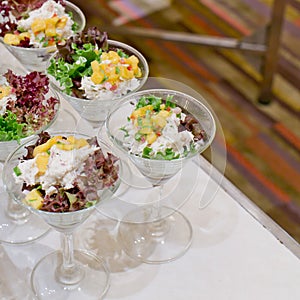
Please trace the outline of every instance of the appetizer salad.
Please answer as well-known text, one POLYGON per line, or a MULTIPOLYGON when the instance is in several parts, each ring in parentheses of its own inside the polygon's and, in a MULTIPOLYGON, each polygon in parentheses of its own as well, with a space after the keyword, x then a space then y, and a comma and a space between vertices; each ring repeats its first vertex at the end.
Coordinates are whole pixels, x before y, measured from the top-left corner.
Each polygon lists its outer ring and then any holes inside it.
POLYGON ((169 96, 165 99, 152 95, 141 97, 135 106, 130 116, 128 116, 128 123, 119 129, 124 132, 124 144, 130 153, 144 158, 170 160, 185 157, 191 152, 195 151, 206 139, 206 135, 198 120, 178 106, 172 101, 173 96, 169 96))
POLYGON ((27 147, 27 155, 25 155, 14 169, 14 176, 17 183, 21 183, 23 191, 26 195, 23 201, 25 204, 37 209, 52 212, 65 212, 79 210, 89 207, 98 202, 100 197, 98 192, 113 185, 118 178, 118 167, 116 164, 117 158, 109 152, 105 157, 95 137, 90 139, 78 138, 72 135, 67 136, 55 135, 51 137, 47 132, 42 132, 34 145, 27 147))
POLYGON ((57 107, 59 100, 53 97, 48 96, 47 94, 49 90, 49 80, 47 76, 39 72, 32 72, 23 76, 14 74, 12 70, 8 70, 0 79, 0 141, 20 140, 20 139, 28 136, 42 129, 53 120, 58 109, 57 107))
POLYGON ((140 86, 138 78, 142 77, 142 72, 139 66, 139 59, 134 55, 129 55, 122 49, 108 46, 107 33, 101 33, 97 28, 93 27, 84 32, 71 37, 64 46, 58 46, 58 52, 56 56, 51 59, 51 63, 47 70, 48 74, 52 75, 59 84, 65 93, 79 98, 107 100, 124 95, 140 86))
POLYGON ((58 44, 63 44, 67 38, 74 34, 78 29, 78 25, 72 18, 72 14, 65 11, 66 2, 62 0, 36 0, 28 2, 23 0, 21 1, 5 0, 0 3, 0 35, 3 39, 4 43, 15 46, 30 48, 41 48, 51 46, 58 44))

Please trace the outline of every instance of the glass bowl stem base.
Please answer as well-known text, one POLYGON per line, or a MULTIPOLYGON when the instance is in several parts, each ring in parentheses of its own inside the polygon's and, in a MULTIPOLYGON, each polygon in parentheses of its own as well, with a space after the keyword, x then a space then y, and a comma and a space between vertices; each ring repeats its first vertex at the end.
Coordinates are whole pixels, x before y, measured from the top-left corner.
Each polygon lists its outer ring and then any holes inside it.
POLYGON ((119 233, 124 250, 131 258, 150 264, 158 264, 170 262, 182 256, 190 247, 192 240, 192 227, 188 219, 180 212, 168 207, 162 206, 160 209, 160 215, 165 217, 161 219, 152 221, 147 221, 153 212, 153 208, 140 208, 128 214, 122 221, 119 228, 119 233))
POLYGON ((33 291, 38 298, 39 299, 54 299, 61 300, 70 299, 75 300, 102 299, 108 291, 110 281, 109 280, 109 271, 104 261, 98 257, 84 250, 74 250, 72 261, 75 262, 73 266, 67 269, 63 262, 63 251, 57 251, 50 254, 40 260, 33 270, 31 277, 31 284, 33 291))

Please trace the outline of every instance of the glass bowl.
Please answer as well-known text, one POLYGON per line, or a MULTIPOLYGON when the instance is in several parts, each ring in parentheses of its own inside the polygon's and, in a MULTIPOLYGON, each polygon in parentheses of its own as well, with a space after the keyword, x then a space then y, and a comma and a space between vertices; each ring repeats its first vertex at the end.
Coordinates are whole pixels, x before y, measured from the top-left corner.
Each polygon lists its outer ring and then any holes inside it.
MULTIPOLYGON (((47 62, 51 56, 56 50, 56 46, 52 46, 41 48, 27 48, 10 45, 4 43, 3 38, 4 37, 0 37, 0 40, 10 53, 12 53, 22 64, 27 70, 32 71, 45 71, 47 62)), ((85 16, 81 10, 75 5, 69 1, 65 1, 66 5, 65 10, 73 15, 73 19, 78 25, 78 32, 82 31, 86 25, 86 21, 85 16)))
MULTIPOLYGON (((95 127, 99 125, 104 122, 112 106, 118 103, 122 98, 126 96, 134 93, 140 89, 144 85, 148 78, 149 70, 148 64, 146 60, 142 54, 138 51, 132 47, 124 43, 118 41, 112 40, 107 40, 109 49, 111 48, 115 49, 115 48, 123 50, 127 54, 136 56, 139 60, 138 65, 142 72, 142 76, 138 78, 138 85, 130 91, 126 91, 126 94, 112 96, 112 98, 106 99, 97 98, 91 99, 85 99, 76 97, 72 95, 69 95, 62 91, 62 89, 59 83, 53 76, 48 74, 51 84, 60 95, 71 104, 74 109, 79 113, 81 117, 88 121, 95 127)), ((55 53, 49 61, 47 69, 48 69, 51 59, 55 59, 57 53, 55 53)))
MULTIPOLYGON (((23 202, 26 195, 22 190, 23 184, 16 181, 16 177, 14 175, 16 166, 20 163, 20 159, 27 154, 28 150, 27 147, 35 144, 39 138, 39 134, 34 136, 28 137, 26 141, 20 145, 9 154, 5 162, 3 170, 3 179, 5 187, 9 194, 15 201, 35 214, 36 214, 43 218, 46 223, 60 231, 64 231, 75 227, 89 216, 94 209, 103 201, 107 201, 118 188, 120 184, 120 180, 118 178, 109 186, 104 186, 102 190, 97 189, 97 202, 93 205, 87 207, 80 210, 69 211, 65 212, 44 211, 30 206, 23 202)), ((50 133, 50 137, 60 136, 67 137, 74 137, 77 139, 89 139, 94 136, 71 131, 54 131, 50 133)), ((111 153, 115 156, 113 149, 104 142, 97 140, 98 143, 105 157, 110 153, 111 153)), ((77 162, 78 158, 75 156, 70 155, 68 162, 72 164, 72 161, 77 162)), ((92 193, 95 191, 89 185, 86 191, 92 193)), ((113 165, 117 165, 118 171, 120 168, 120 161, 118 160, 113 165)))
MULTIPOLYGON (((214 118, 210 110, 206 107, 204 99, 199 98, 197 99, 187 94, 173 90, 165 89, 152 89, 148 90, 143 90, 126 97, 116 106, 113 108, 106 121, 106 130, 110 139, 116 147, 120 149, 133 163, 146 178, 153 184, 164 183, 182 169, 183 164, 193 157, 206 150, 211 144, 215 136, 216 128, 214 118), (140 99, 149 96, 154 96, 159 98, 166 99, 170 96, 173 97, 171 101, 195 118, 199 123, 202 129, 205 133, 206 138, 197 142, 197 148, 193 149, 193 151, 188 151, 187 155, 183 157, 175 159, 149 158, 144 158, 143 156, 132 153, 128 147, 128 142, 126 139, 127 134, 125 130, 122 130, 123 126, 129 123, 128 117, 130 116, 140 99)), ((170 140, 170 145, 173 145, 175 150, 177 144, 171 138, 167 136, 170 140)))
MULTIPOLYGON (((32 134, 19 140, 0 141, 0 163, 2 160, 2 162, 6 160, 7 156, 16 148, 21 144, 25 142, 29 139, 34 135, 46 130, 56 121, 59 112, 60 106, 60 102, 58 93, 49 86, 49 90, 45 96, 45 99, 50 99, 48 98, 52 97, 56 98, 58 102, 56 103, 54 108, 55 110, 54 114, 51 120, 46 124, 42 126, 32 134)), ((16 67, 12 67, 4 65, 1 65, 0 70, 0 80, 2 76, 10 68, 13 72, 15 74, 24 76, 26 73, 23 69, 16 67)))

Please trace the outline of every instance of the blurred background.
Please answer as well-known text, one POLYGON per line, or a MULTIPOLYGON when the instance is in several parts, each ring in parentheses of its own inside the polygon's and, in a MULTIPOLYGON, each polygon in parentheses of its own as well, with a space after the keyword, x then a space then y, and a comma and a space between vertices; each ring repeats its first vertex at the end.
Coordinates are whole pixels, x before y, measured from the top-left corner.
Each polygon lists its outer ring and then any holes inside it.
MULTIPOLYGON (((109 38, 127 43, 140 51, 148 61, 151 77, 161 77, 181 82, 201 94, 210 105, 220 122, 226 140, 227 158, 225 176, 267 214, 299 242, 300 236, 300 69, 300 0, 287 0, 284 10, 282 31, 277 27, 275 37, 280 38, 278 57, 276 57, 277 72, 264 74, 264 65, 268 54, 227 48, 201 45, 190 41, 183 43, 184 35, 197 34, 212 37, 223 37, 249 43, 264 45, 273 18, 272 11, 276 1, 268 0, 141 0, 106 1, 101 0, 73 0, 83 11, 87 18, 87 27, 96 26, 102 31, 107 31, 109 38), (258 101, 264 76, 270 77, 273 81, 270 97, 266 99, 267 105, 258 101), (162 36, 156 33, 178 33, 178 36, 162 36)), ((221 139, 217 136, 214 146, 217 150, 221 139)), ((203 155, 210 161, 209 151, 203 155)))

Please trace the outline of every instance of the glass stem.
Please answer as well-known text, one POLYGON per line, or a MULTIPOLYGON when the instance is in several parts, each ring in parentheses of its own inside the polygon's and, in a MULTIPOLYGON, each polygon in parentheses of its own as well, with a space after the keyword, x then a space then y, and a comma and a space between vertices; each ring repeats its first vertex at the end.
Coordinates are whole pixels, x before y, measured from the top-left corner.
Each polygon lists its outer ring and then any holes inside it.
POLYGON ((161 204, 162 194, 163 186, 161 185, 154 185, 158 190, 158 201, 155 201, 153 206, 154 212, 155 221, 156 220, 161 220, 161 204))
POLYGON ((21 205, 19 204, 8 196, 7 205, 7 209, 6 214, 13 220, 20 223, 23 223, 27 221, 27 217, 29 216, 30 212, 30 211, 21 205))
POLYGON ((71 232, 65 232, 61 235, 62 253, 62 264, 58 266, 58 267, 56 271, 56 275, 59 282, 66 285, 72 285, 76 284, 80 282, 84 275, 84 271, 82 270, 78 264, 76 264, 74 257, 74 252, 73 233, 71 232))
POLYGON ((169 224, 163 216, 162 211, 162 207, 161 203, 163 186, 162 185, 158 185, 153 187, 157 187, 159 192, 159 196, 158 201, 155 202, 153 206, 154 220, 154 222, 152 222, 152 231, 151 235, 157 240, 164 240, 165 235, 166 235, 169 230, 169 224))
POLYGON ((73 238, 73 234, 71 233, 64 233, 62 236, 62 240, 63 258, 63 268, 65 269, 69 269, 74 267, 74 251, 73 238))

